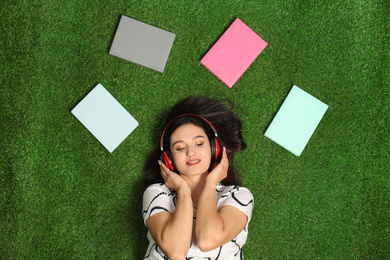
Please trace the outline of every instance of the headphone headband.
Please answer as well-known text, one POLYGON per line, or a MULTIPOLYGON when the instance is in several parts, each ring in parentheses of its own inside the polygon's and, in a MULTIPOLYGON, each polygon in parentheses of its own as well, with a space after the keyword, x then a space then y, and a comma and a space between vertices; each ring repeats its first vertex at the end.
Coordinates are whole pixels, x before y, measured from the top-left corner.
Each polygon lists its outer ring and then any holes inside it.
POLYGON ((200 118, 207 122, 210 126, 212 130, 213 131, 216 138, 218 137, 218 135, 215 129, 211 123, 205 118, 197 114, 189 113, 185 113, 180 115, 179 115, 175 117, 171 120, 168 122, 163 131, 161 136, 160 143, 160 148, 162 152, 163 150, 163 140, 165 132, 168 126, 175 120, 180 117, 185 116, 195 116, 200 118))

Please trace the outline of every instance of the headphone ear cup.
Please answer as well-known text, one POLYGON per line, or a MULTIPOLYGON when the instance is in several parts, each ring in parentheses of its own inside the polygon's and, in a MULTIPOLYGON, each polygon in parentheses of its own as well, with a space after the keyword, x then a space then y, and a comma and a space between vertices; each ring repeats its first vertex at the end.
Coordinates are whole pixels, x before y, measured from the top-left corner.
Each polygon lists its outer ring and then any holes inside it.
POLYGON ((222 151, 221 153, 222 144, 218 138, 217 137, 210 139, 211 155, 211 161, 212 163, 221 161, 222 156, 222 151))
POLYGON ((168 169, 174 172, 176 172, 176 169, 174 165, 172 157, 169 151, 163 151, 160 158, 163 163, 165 164, 168 169))
POLYGON ((216 160, 216 147, 215 138, 211 138, 210 141, 211 157, 211 166, 216 160))
POLYGON ((222 158, 222 150, 223 146, 221 141, 216 137, 214 143, 215 141, 215 161, 221 162, 220 161, 222 158))

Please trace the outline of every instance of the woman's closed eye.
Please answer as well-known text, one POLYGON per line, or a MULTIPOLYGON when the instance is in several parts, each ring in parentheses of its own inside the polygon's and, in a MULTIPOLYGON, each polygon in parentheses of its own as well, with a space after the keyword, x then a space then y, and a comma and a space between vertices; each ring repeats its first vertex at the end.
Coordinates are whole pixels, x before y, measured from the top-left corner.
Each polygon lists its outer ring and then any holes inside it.
MULTIPOLYGON (((173 150, 179 151, 183 151, 187 148, 184 146, 177 146, 173 148, 175 149, 173 150)), ((195 143, 194 146, 197 147, 201 147, 206 143, 202 142, 198 142, 200 143, 195 143)))
POLYGON ((177 151, 183 151, 185 149, 184 146, 180 146, 173 148, 177 151))

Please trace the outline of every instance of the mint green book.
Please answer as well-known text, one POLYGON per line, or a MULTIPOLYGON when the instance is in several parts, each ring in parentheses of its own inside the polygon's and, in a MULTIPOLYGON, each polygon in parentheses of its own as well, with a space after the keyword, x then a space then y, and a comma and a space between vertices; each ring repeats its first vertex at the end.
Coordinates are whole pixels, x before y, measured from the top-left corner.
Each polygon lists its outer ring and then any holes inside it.
POLYGON ((294 85, 266 131, 264 135, 297 156, 300 156, 308 142, 328 108, 328 105, 309 94, 298 87, 294 85))

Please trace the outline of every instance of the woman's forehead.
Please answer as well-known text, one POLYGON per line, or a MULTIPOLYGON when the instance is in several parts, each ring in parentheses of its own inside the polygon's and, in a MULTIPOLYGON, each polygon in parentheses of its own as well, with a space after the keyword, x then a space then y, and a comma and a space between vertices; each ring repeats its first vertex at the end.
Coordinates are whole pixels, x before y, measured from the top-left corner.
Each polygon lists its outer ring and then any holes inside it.
POLYGON ((207 137, 207 135, 202 127, 190 123, 179 126, 172 134, 171 137, 171 142, 174 142, 181 139, 192 139, 198 137, 208 138, 207 137))

